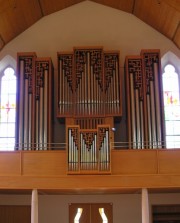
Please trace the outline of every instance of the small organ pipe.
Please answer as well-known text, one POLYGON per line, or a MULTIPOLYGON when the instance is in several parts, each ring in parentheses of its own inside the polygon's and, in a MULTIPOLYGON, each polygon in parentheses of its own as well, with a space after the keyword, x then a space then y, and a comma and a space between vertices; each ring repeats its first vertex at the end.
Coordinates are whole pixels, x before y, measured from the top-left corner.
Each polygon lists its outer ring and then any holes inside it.
POLYGON ((28 132, 28 142, 29 146, 28 144, 29 148, 30 151, 32 144, 31 146, 32 140, 32 95, 30 92, 28 97, 29 99, 29 105, 28 120, 29 123, 27 124, 29 125, 28 132))
POLYGON ((151 120, 151 116, 150 101, 150 97, 148 93, 146 97, 147 99, 147 111, 148 125, 148 141, 149 143, 148 148, 152 148, 152 133, 151 120))
POLYGON ((141 127, 140 125, 141 131, 141 148, 144 148, 144 117, 143 106, 143 102, 141 99, 140 104, 140 123, 141 127))
POLYGON ((135 113, 134 109, 135 105, 134 98, 134 86, 133 73, 131 73, 130 76, 130 92, 131 108, 131 120, 132 130, 131 135, 132 133, 132 138, 133 148, 136 148, 137 139, 136 138, 136 130, 135 117, 135 113))
POLYGON ((62 112, 64 115, 65 111, 65 107, 64 109, 65 106, 65 102, 64 93, 65 88, 64 90, 64 82, 65 78, 64 74, 65 76, 64 69, 62 69, 62 73, 61 77, 62 83, 61 88, 62 86, 62 103, 61 101, 62 105, 62 109, 64 110, 62 112))
POLYGON ((155 108, 154 93, 154 85, 153 81, 150 81, 150 94, 151 110, 151 115, 152 131, 152 142, 153 148, 156 148, 157 147, 156 142, 157 142, 156 133, 156 125, 155 112, 155 108))
POLYGON ((69 169, 71 169, 71 161, 72 163, 71 156, 72 145, 71 140, 72 136, 71 135, 71 129, 69 129, 68 132, 68 143, 69 141, 68 146, 68 162, 70 166, 69 165, 69 169))
POLYGON ((36 150, 40 149, 39 148, 39 100, 36 99, 36 150))
POLYGON ((140 118, 139 103, 139 93, 137 88, 135 91, 135 98, 136 114, 136 132, 137 136, 135 137, 137 137, 136 148, 140 149, 138 148, 140 148, 141 140, 140 123, 140 118))
POLYGON ((90 66, 90 62, 89 51, 87 54, 87 87, 88 99, 88 103, 90 107, 91 96, 90 94, 91 88, 91 84, 90 80, 91 76, 91 72, 89 71, 91 71, 90 66))
POLYGON ((28 137, 29 139, 28 134, 28 106, 29 108, 28 103, 29 102, 28 98, 29 100, 28 95, 28 78, 25 78, 25 79, 24 83, 25 81, 24 96, 24 122, 23 126, 24 134, 24 141, 23 139, 24 146, 24 150, 27 150, 28 148, 28 137))
POLYGON ((158 64, 156 63, 154 63, 154 76, 155 84, 154 82, 155 86, 155 93, 156 91, 155 97, 156 113, 156 121, 157 135, 157 139, 158 143, 157 141, 158 148, 162 148, 162 139, 161 134, 162 136, 161 129, 161 125, 160 110, 160 106, 159 91, 160 93, 159 89, 159 85, 158 74, 159 76, 158 68, 158 64))
POLYGON ((23 112, 24 108, 24 61, 20 60, 20 81, 19 79, 20 84, 20 88, 19 93, 20 91, 19 106, 19 136, 18 140, 19 146, 19 150, 22 150, 23 138, 23 134, 24 130, 23 128, 24 110, 23 112))
POLYGON ((39 137, 38 142, 39 146, 39 150, 42 150, 43 148, 43 131, 44 127, 43 126, 44 122, 43 121, 44 111, 43 107, 44 99, 43 88, 41 85, 40 90, 39 105, 39 121, 38 119, 39 127, 39 137))
POLYGON ((48 121, 47 123, 48 117, 48 106, 49 108, 48 103, 48 74, 47 69, 44 74, 44 117, 43 124, 44 122, 43 137, 44 149, 47 149, 47 144, 48 140, 47 135, 48 137, 48 121))
POLYGON ((59 109, 60 115, 62 112, 62 84, 63 86, 62 82, 63 84, 62 79, 62 74, 63 76, 62 71, 62 61, 60 58, 59 63, 60 74, 59 81, 59 87, 60 85, 59 90, 59 109))
POLYGON ((116 86, 117 92, 116 93, 117 97, 118 109, 119 109, 120 98, 119 97, 119 75, 118 66, 118 62, 116 59, 116 86))
POLYGON ((106 131, 106 143, 107 149, 106 153, 107 157, 106 161, 108 164, 109 160, 109 133, 110 132, 106 131))

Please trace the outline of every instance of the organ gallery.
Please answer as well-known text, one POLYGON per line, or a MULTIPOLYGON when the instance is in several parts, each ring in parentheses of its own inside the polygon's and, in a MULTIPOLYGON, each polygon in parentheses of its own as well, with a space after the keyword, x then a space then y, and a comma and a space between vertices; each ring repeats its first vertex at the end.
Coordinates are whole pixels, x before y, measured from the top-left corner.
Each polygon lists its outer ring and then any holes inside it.
POLYGON ((17 64, 18 71, 17 80, 18 89, 17 102, 17 124, 16 147, 19 150, 49 150, 53 149, 54 143, 52 139, 52 122, 53 118, 57 118, 65 123, 65 147, 67 155, 67 167, 68 173, 74 174, 79 173, 111 173, 111 146, 115 141, 113 129, 117 121, 121 122, 122 116, 126 117, 128 149, 160 148, 164 148, 164 122, 162 106, 161 74, 160 67, 159 50, 142 50, 140 55, 131 56, 127 56, 125 62, 125 73, 123 78, 120 72, 120 55, 119 51, 107 51, 100 47, 76 47, 70 52, 63 52, 59 51, 57 54, 57 72, 54 72, 52 63, 50 58, 38 58, 35 53, 18 53, 17 64), (126 109, 126 114, 122 113, 123 101, 125 101, 126 109), (52 117, 54 116, 52 103, 56 104, 56 117, 52 117), (125 96, 122 96, 122 88, 125 87, 125 96), (125 86, 122 86, 122 79, 124 79, 125 86))

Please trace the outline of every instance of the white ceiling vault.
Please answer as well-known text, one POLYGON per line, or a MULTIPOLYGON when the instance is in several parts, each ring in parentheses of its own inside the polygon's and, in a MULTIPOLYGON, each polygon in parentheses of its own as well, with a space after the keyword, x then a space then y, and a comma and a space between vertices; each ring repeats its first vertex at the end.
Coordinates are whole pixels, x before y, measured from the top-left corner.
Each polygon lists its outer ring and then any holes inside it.
MULTIPOLYGON (((71 6, 78 3, 85 1, 86 0, 11 0, 3 1, 5 0, 0 0, 0 50, 2 50, 5 45, 16 37, 35 23, 43 17, 50 14, 61 10, 71 6)), ((91 0, 91 1, 133 14, 135 16, 158 31, 169 39, 180 49, 180 0, 91 0)))

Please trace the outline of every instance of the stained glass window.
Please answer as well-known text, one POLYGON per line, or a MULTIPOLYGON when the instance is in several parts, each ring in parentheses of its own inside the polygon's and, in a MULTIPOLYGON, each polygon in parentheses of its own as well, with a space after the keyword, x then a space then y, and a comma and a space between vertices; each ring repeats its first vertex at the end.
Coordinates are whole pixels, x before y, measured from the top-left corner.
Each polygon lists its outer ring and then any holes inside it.
POLYGON ((166 138, 166 147, 169 148, 180 148, 180 103, 179 80, 179 76, 176 72, 175 67, 170 64, 166 65, 166 66, 164 70, 163 77, 163 84, 164 104, 165 118, 166 138))
POLYGON ((16 78, 14 70, 10 67, 9 67, 4 70, 2 77, 1 75, 0 84, 0 149, 1 151, 14 150, 15 140, 15 124, 16 104, 16 78))

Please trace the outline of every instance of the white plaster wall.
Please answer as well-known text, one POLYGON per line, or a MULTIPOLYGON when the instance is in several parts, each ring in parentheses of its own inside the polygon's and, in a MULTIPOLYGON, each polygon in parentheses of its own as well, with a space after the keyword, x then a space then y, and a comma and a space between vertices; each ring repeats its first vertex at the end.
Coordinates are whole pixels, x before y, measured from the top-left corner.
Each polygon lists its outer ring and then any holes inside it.
MULTIPOLYGON (((128 223, 141 223, 141 194, 117 194, 113 195, 38 195, 39 211, 39 223, 68 223, 69 215, 68 211, 70 202, 71 203, 112 203, 113 207, 113 223, 121 223, 119 222, 128 223)), ((157 204, 180 204, 180 193, 172 193, 166 194, 149 194, 149 200, 150 206, 157 204)), ((0 195, 0 205, 31 205, 31 195, 0 195)))
POLYGON ((133 55, 139 54, 141 49, 160 49, 162 56, 170 50, 180 58, 180 50, 167 38, 131 14, 105 6, 89 1, 84 1, 84 2, 77 4, 53 14, 50 15, 43 18, 16 38, 6 45, 0 53, 0 61, 4 56, 9 55, 16 58, 17 52, 36 52, 38 56, 51 57, 53 60, 54 65, 56 68, 56 61, 57 51, 71 50, 75 46, 103 46, 105 50, 120 50, 121 56, 121 65, 124 66, 124 59, 126 55, 133 55))

